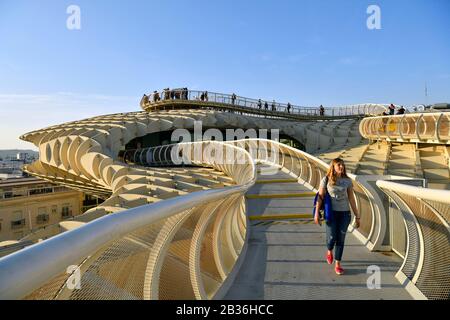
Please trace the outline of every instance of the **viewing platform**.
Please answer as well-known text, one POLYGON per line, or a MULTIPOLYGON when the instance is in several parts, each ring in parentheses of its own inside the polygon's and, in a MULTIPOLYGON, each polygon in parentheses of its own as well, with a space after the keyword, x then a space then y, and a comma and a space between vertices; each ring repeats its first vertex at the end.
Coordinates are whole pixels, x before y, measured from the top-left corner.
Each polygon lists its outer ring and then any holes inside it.
POLYGON ((173 89, 160 92, 155 92, 148 95, 144 95, 140 103, 142 109, 148 112, 160 110, 187 109, 204 108, 230 112, 238 112, 244 114, 248 114, 271 118, 277 118, 306 121, 350 119, 359 119, 365 116, 378 115, 387 110, 387 105, 379 104, 363 104, 334 108, 324 108, 321 115, 319 107, 316 108, 297 106, 286 103, 273 102, 237 96, 234 94, 229 94, 183 89, 173 89))

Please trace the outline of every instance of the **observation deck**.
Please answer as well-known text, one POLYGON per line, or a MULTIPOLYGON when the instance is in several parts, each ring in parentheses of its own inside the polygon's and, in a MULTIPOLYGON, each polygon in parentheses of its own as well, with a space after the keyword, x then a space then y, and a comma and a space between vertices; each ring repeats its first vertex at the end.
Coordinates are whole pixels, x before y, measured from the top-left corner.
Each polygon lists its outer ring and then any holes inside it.
POLYGON ((365 116, 380 114, 388 109, 386 104, 361 104, 335 108, 323 108, 323 115, 320 114, 320 109, 293 105, 286 103, 282 103, 248 98, 231 94, 219 93, 204 91, 181 89, 173 89, 144 95, 140 103, 142 109, 148 112, 160 110, 167 110, 191 108, 201 108, 255 115, 268 118, 288 119, 298 121, 338 120, 341 119, 359 119, 365 116))

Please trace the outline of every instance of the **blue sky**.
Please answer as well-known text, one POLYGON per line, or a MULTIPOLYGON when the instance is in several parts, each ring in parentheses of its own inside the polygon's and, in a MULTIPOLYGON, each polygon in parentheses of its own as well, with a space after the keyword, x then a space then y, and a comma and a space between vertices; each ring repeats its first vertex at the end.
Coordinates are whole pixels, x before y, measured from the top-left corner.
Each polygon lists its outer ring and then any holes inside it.
POLYGON ((450 0, 352 0, 340 1, 198 0, 186 1, 164 0, 159 1, 55 0, 0 0, 0 115, 3 120, 0 126, 0 149, 32 146, 17 139, 20 134, 47 126, 97 115, 139 110, 138 102, 143 93, 166 87, 184 87, 236 94, 249 97, 268 99, 308 106, 333 106, 369 102, 411 104, 425 103, 424 86, 428 84, 428 102, 450 102, 450 0), (381 8, 381 30, 369 30, 366 25, 367 7, 373 3, 381 8), (66 29, 67 7, 73 4, 81 8, 81 30, 66 29))

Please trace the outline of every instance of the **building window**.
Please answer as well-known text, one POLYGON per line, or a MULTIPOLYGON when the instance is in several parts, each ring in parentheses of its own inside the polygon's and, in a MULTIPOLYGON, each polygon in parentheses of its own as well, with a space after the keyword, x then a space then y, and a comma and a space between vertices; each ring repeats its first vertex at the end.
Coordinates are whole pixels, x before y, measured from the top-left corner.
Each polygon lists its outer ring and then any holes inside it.
POLYGON ((20 229, 24 227, 25 227, 25 219, 20 219, 22 220, 15 220, 11 221, 11 229, 20 229))
POLYGON ((39 214, 36 218, 37 225, 38 224, 43 224, 49 222, 49 215, 47 214, 39 214))
POLYGON ((61 213, 62 219, 66 219, 71 217, 72 215, 72 209, 71 205, 67 204, 64 204, 62 207, 62 211, 61 213))
POLYGON ((11 219, 11 225, 13 229, 13 224, 18 228, 20 224, 19 222, 23 220, 25 220, 24 217, 22 209, 17 211, 13 211, 11 219))
POLYGON ((4 196, 2 196, 6 199, 7 198, 12 198, 13 196, 13 192, 10 190, 6 190, 8 191, 4 191, 4 196))

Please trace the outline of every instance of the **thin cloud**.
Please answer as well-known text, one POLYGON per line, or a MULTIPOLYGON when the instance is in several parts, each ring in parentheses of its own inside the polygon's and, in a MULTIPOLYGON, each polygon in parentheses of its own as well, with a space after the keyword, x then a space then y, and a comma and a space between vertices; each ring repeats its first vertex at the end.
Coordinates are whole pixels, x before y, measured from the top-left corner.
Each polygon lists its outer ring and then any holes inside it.
POLYGON ((266 54, 261 54, 259 58, 262 62, 268 62, 273 60, 273 55, 271 54, 264 53, 266 54))
POLYGON ((30 147, 29 143, 24 143, 17 138, 24 133, 54 125, 87 118, 100 115, 125 112, 141 111, 139 104, 140 97, 130 96, 116 96, 97 94, 88 94, 84 95, 70 92, 60 92, 52 94, 0 94, 0 116, 5 122, 0 128, 0 149, 7 149, 19 147, 30 147))
POLYGON ((287 62, 292 63, 297 63, 302 61, 310 55, 309 53, 299 53, 301 54, 296 54, 288 56, 287 58, 287 62))
POLYGON ((356 61, 356 59, 354 58, 348 57, 344 57, 339 60, 339 63, 345 65, 354 65, 356 61))

